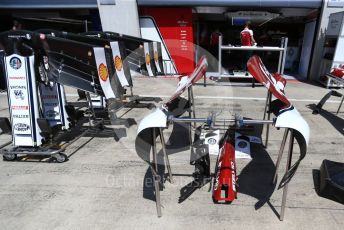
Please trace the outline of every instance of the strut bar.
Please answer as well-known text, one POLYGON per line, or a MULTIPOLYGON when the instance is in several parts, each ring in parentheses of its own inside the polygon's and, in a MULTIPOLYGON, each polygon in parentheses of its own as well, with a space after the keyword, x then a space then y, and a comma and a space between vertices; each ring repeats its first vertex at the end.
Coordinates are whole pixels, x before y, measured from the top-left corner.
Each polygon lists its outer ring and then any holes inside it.
POLYGON ((238 126, 249 125, 257 125, 261 124, 266 125, 273 124, 275 123, 275 119, 271 120, 258 120, 240 119, 216 119, 212 116, 211 116, 207 118, 183 118, 185 117, 178 118, 171 116, 167 118, 169 121, 179 123, 194 123, 192 122, 199 123, 206 123, 210 126, 212 126, 215 124, 215 120, 217 122, 221 122, 236 123, 240 125, 238 126))

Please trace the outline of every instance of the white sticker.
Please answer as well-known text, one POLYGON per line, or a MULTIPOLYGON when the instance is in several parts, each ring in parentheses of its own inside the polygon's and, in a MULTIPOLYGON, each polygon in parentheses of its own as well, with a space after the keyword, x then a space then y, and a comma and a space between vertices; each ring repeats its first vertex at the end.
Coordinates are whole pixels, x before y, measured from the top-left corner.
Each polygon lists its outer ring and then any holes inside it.
POLYGON ((52 87, 44 85, 45 84, 40 83, 39 88, 40 86, 41 97, 43 108, 44 117, 48 120, 51 125, 61 124, 61 114, 59 102, 59 98, 58 93, 57 84, 54 84, 52 87))
POLYGON ((7 57, 6 56, 6 60, 8 83, 8 89, 10 97, 10 107, 12 118, 13 130, 14 134, 31 135, 32 131, 31 122, 30 109, 30 105, 28 95, 29 91, 27 81, 26 61, 24 57, 17 55, 12 55, 7 57))
POLYGON ((212 155, 218 155, 219 153, 219 147, 220 131, 218 130, 216 130, 212 132, 203 132, 200 137, 200 139, 203 139, 205 144, 209 145, 208 146, 209 154, 212 155))
POLYGON ((250 139, 249 137, 236 132, 235 135, 235 158, 238 159, 251 159, 250 143, 250 139))
POLYGON ((40 134, 40 129, 37 123, 37 119, 40 115, 37 94, 36 82, 34 68, 34 56, 25 57, 15 54, 5 57, 5 67, 8 86, 9 104, 12 127, 12 138, 14 146, 38 146, 42 144, 42 138, 40 134))
POLYGON ((123 88, 124 87, 129 86, 129 84, 126 77, 124 72, 124 68, 122 58, 121 56, 118 42, 110 42, 110 45, 112 50, 114 67, 115 67, 116 73, 123 88))
POLYGON ((95 48, 94 49, 93 47, 95 56, 98 74, 99 79, 101 87, 102 87, 104 94, 107 99, 112 98, 116 98, 115 93, 112 89, 109 78, 109 74, 107 65, 106 61, 104 48, 97 47, 95 48))
POLYGON ((159 60, 158 45, 157 47, 158 43, 157 42, 153 42, 153 48, 154 56, 154 60, 157 71, 157 72, 161 73, 159 72, 162 72, 159 64, 159 60))
POLYGON ((144 44, 144 48, 145 62, 149 77, 150 76, 154 76, 151 68, 151 61, 150 63, 151 59, 149 49, 149 43, 145 42, 144 44))

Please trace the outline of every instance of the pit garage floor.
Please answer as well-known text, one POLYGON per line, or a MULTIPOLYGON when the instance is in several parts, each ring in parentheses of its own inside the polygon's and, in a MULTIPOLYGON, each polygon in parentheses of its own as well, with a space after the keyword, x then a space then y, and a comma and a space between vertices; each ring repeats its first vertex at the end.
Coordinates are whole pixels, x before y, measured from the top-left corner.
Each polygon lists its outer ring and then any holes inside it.
MULTIPOLYGON (((344 162, 344 113, 334 115, 339 103, 339 98, 331 98, 324 108, 327 112, 315 116, 307 105, 316 103, 329 90, 312 84, 297 82, 289 82, 286 88, 286 94, 307 121, 311 129, 311 136, 308 153, 290 184, 284 221, 279 221, 278 216, 281 204, 282 192, 270 184, 283 132, 272 127, 269 144, 266 150, 256 145, 252 146, 253 160, 237 159, 239 192, 238 199, 229 205, 213 204, 208 185, 197 191, 189 198, 178 205, 179 189, 191 181, 191 177, 175 176, 174 185, 166 181, 161 196, 163 218, 157 218, 149 167, 137 155, 134 147, 137 125, 127 130, 127 136, 116 142, 113 137, 83 137, 67 149, 66 155, 72 155, 66 163, 54 163, 47 161, 27 158, 14 162, 0 161, 0 229, 149 229, 313 229, 344 229, 344 205, 318 196, 315 190, 314 179, 323 159, 344 162), (77 146, 87 143, 76 152, 77 146)), ((201 85, 194 86, 194 91, 198 116, 207 116, 208 111, 215 111, 225 118, 228 114, 238 113, 246 117, 261 119, 263 114, 266 90, 262 85, 257 87, 218 85, 212 81, 206 88, 201 85)), ((175 79, 135 79, 134 93, 144 95, 158 95, 164 99, 172 93, 177 83, 175 79)), ((190 174, 193 170, 188 161, 190 151, 180 146, 174 146, 169 149, 170 158, 173 174, 190 174)), ((151 111, 146 109, 132 109, 122 116, 134 118, 138 122, 151 111)), ((7 94, 0 94, 0 116, 8 116, 7 94)), ((74 102, 77 98, 75 89, 67 89, 68 100, 74 102)), ((170 145, 176 142, 169 138, 171 129, 165 131, 165 138, 170 145)), ((279 179, 283 174, 286 160, 284 157, 279 172, 279 179)), ((0 135, 1 144, 10 139, 8 135, 0 135)), ((186 140, 187 136, 179 135, 180 144, 186 140)), ((212 171, 216 158, 212 155, 212 171)), ((295 153, 294 160, 299 156, 295 153)))

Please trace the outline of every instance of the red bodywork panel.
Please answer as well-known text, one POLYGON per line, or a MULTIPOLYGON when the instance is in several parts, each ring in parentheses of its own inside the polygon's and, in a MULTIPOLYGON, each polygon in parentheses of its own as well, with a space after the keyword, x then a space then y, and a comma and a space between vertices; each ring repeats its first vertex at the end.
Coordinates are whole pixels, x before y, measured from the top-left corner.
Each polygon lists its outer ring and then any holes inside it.
POLYGON ((284 94, 284 88, 286 84, 286 80, 283 78, 281 74, 277 73, 273 75, 267 70, 265 66, 261 60, 259 56, 255 55, 249 59, 247 63, 247 67, 251 75, 259 82, 265 85, 265 86, 274 96, 285 104, 284 108, 287 108, 291 106, 291 104, 284 94))
POLYGON ((225 201, 230 202, 237 198, 236 181, 236 173, 235 152, 235 148, 233 144, 226 141, 223 146, 220 150, 220 154, 218 158, 217 169, 215 174, 215 178, 213 192, 213 202, 225 201))
POLYGON ((339 78, 344 78, 344 65, 342 65, 336 68, 333 68, 331 72, 332 75, 339 78))

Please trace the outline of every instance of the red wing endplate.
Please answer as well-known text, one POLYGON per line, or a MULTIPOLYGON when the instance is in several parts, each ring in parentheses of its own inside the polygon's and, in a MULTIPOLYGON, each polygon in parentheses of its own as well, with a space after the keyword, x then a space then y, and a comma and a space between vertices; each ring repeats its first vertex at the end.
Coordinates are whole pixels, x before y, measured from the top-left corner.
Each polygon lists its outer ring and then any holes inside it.
POLYGON ((205 56, 202 56, 198 62, 194 70, 189 76, 185 76, 181 77, 176 90, 172 96, 169 99, 167 103, 171 102, 178 97, 188 88, 192 85, 193 85, 205 75, 207 68, 208 64, 207 60, 205 56))
MULTIPOLYGON (((152 131, 155 127, 158 131, 158 128, 167 128, 167 114, 164 108, 157 108, 155 111, 148 115, 143 118, 138 127, 137 138, 136 136, 135 146, 137 154, 144 160, 147 162, 150 162, 150 152, 152 144, 152 131)), ((196 82, 203 77, 206 71, 208 63, 204 55, 197 64, 195 69, 191 75, 182 77, 179 82, 176 90, 170 98, 167 103, 171 102, 182 94, 185 90, 196 82)), ((158 135, 159 131, 156 132, 158 135)))
POLYGON ((286 80, 278 73, 276 73, 272 75, 266 68, 259 56, 255 55, 249 59, 247 63, 247 67, 251 75, 259 82, 265 85, 272 94, 284 104, 283 109, 288 108, 292 105, 291 104, 285 95, 284 90, 286 84, 286 80))
POLYGON ((300 149, 300 155, 299 159, 295 162, 284 176, 281 181, 279 187, 280 188, 287 184, 291 179, 294 175, 301 161, 305 156, 307 151, 308 141, 309 143, 310 130, 308 125, 299 112, 292 105, 285 95, 284 90, 286 84, 286 80, 279 74, 277 73, 273 75, 269 73, 259 57, 260 56, 255 55, 250 58, 247 63, 248 70, 255 79, 266 86, 266 88, 278 99, 271 103, 270 108, 276 115, 275 128, 286 128, 294 130, 294 135, 299 145, 300 149))

